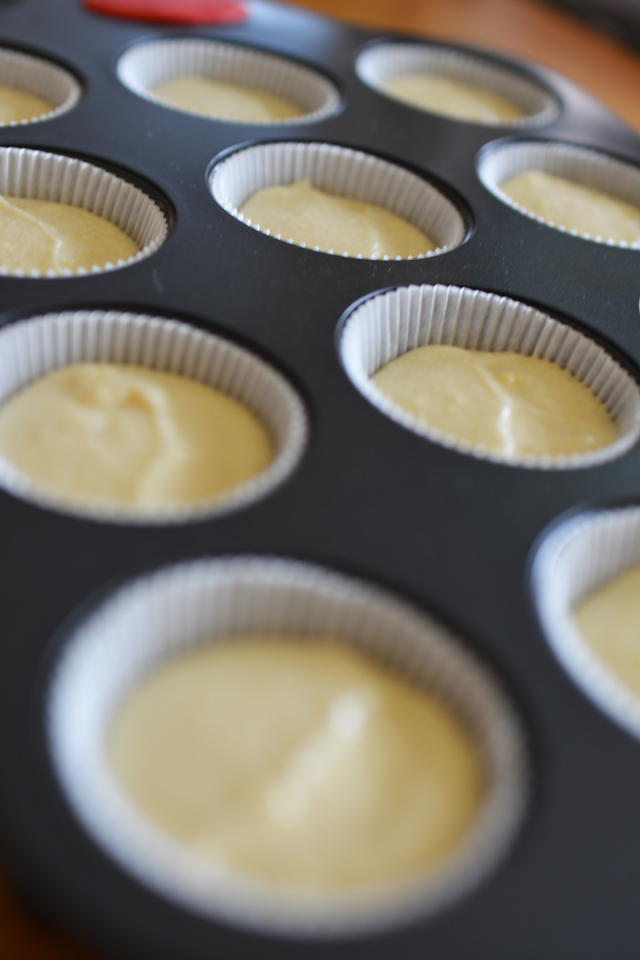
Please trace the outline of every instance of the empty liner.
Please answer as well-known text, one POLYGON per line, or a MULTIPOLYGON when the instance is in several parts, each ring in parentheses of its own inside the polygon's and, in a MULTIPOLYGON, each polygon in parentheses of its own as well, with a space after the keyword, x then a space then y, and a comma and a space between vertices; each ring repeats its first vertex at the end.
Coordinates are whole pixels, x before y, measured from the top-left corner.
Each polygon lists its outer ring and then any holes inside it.
POLYGON ((7 124, 0 123, 0 127, 5 126, 14 126, 51 119, 69 111, 77 104, 81 96, 81 88, 77 80, 67 71, 42 59, 7 49, 0 49, 0 84, 41 97, 53 104, 52 109, 38 116, 7 124))
POLYGON ((19 277, 70 277, 105 272, 127 266, 151 255, 160 247, 167 237, 168 227, 164 213, 155 201, 134 185, 100 167, 78 159, 26 148, 0 147, 0 195, 57 202, 87 210, 115 224, 140 247, 139 252, 125 260, 93 266, 90 271, 80 267, 76 272, 68 269, 58 271, 51 269, 42 274, 38 271, 9 270, 0 265, 0 275, 19 277))
POLYGON ((273 462, 264 472, 215 499, 155 506, 119 504, 94 498, 68 498, 36 483, 0 455, 0 486, 19 497, 61 511, 96 519, 125 523, 163 523, 178 522, 222 513, 238 508, 268 494, 291 474, 303 454, 307 436, 306 412, 295 391, 277 371, 249 352, 219 337, 177 321, 131 313, 80 310, 75 312, 54 313, 5 326, 0 333, 0 404, 29 383, 58 368, 81 362, 107 362, 136 365, 181 375, 222 391, 248 408, 267 427, 276 450, 273 462))
MULTIPOLYGON (((301 180, 309 180, 316 188, 333 195, 370 203, 391 211, 429 236, 437 245, 437 249, 420 254, 417 259, 444 253, 460 245, 465 237, 466 229, 463 217, 452 202, 426 181, 407 170, 368 154, 326 143, 290 143, 264 144, 247 148, 232 154, 214 167, 209 182, 213 197, 225 210, 244 223, 269 236, 270 231, 244 217, 239 210, 246 200, 259 190, 269 187, 293 184, 301 180)), ((292 239, 278 235, 276 239, 292 243, 292 239)), ((327 252, 345 256, 350 255, 337 250, 327 252)))
POLYGON ((343 365, 353 384, 374 406, 406 428, 433 441, 475 457, 523 467, 546 469, 563 469, 593 466, 616 458, 631 448, 640 436, 640 391, 634 379, 596 343, 572 328, 529 306, 505 297, 470 289, 439 285, 407 286, 371 297, 355 309, 345 323, 339 347, 343 365), (551 360, 568 370, 600 399, 619 427, 620 435, 613 444, 592 452, 567 456, 510 456, 464 441, 429 426, 390 400, 372 381, 372 376, 386 363, 416 348, 428 344, 441 344, 494 352, 510 351, 551 360))
MULTIPOLYGON (((356 62, 356 72, 363 82, 378 92, 423 112, 431 112, 424 108, 419 108, 394 95, 386 86, 386 82, 394 78, 411 74, 432 74, 474 85, 503 97, 527 114, 521 118, 486 121, 485 125, 519 127, 550 123, 560 113, 557 101, 547 90, 518 72, 505 66, 500 66, 481 56, 440 46, 413 43, 383 42, 371 46, 359 55, 356 62)), ((456 122, 483 122, 463 120, 451 117, 456 122)))
MULTIPOLYGON (((284 120, 262 121, 235 120, 218 117, 209 118, 219 122, 257 123, 270 125, 295 124, 316 122, 333 113, 339 107, 340 97, 334 85, 318 72, 288 59, 251 48, 211 40, 167 39, 137 45, 125 53, 118 62, 117 73, 120 80, 126 87, 139 96, 173 110, 180 110, 151 91, 155 86, 186 76, 205 77, 212 80, 236 83, 257 89, 290 101, 304 113, 300 116, 284 120)), ((196 111, 182 110, 195 115, 204 116, 196 111)))
POLYGON ((522 731, 507 698, 488 670, 459 641, 426 614, 376 588, 311 565, 285 559, 240 557, 197 560, 147 575, 119 589, 72 632, 54 669, 47 704, 49 742, 54 765, 73 810, 96 841, 124 868, 165 897, 206 915, 267 932, 315 937, 354 936, 437 911, 478 885, 506 854, 523 815, 527 792, 528 766, 522 731), (333 894, 259 881, 204 860, 161 832, 127 799, 106 758, 105 735, 123 699, 161 662, 195 647, 246 636, 285 634, 299 639, 331 637, 370 654, 447 701, 478 740, 489 776, 486 800, 467 839, 435 869, 398 881, 333 894))
POLYGON ((604 713, 636 737, 640 737, 640 700, 606 665, 596 654, 582 636, 572 612, 577 605, 598 588, 640 562, 640 506, 586 513, 563 523, 549 534, 537 553, 532 570, 532 586, 539 619, 544 633, 554 653, 575 683, 604 713))
POLYGON ((484 186, 500 200, 522 214, 563 232, 588 240, 622 248, 640 249, 640 240, 630 244, 604 237, 594 236, 588 233, 578 234, 576 230, 568 230, 564 225, 539 217, 514 201, 501 189, 501 185, 511 178, 532 171, 540 171, 602 192, 632 205, 640 210, 640 169, 596 151, 563 143, 523 142, 492 148, 483 153, 478 164, 478 175, 484 186))

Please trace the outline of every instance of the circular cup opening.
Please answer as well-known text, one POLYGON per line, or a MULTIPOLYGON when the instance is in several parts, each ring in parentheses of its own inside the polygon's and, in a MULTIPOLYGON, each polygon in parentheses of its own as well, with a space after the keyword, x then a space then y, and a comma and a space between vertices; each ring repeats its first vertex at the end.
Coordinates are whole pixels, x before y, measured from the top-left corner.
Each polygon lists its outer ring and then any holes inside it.
POLYGON ((622 248, 640 249, 640 239, 630 242, 603 237, 597 234, 597 230, 579 232, 549 217, 541 216, 521 205, 504 192, 502 185, 513 177, 532 172, 538 172, 563 179, 575 184, 601 192, 636 208, 640 219, 640 169, 596 151, 563 143, 521 142, 489 148, 482 153, 478 163, 478 176, 485 187, 502 202, 528 217, 557 230, 592 241, 622 248))
POLYGON ((219 390, 245 406, 265 425, 274 442, 275 457, 263 472, 214 499, 169 503, 164 506, 120 503, 94 498, 70 498, 33 481, 0 456, 0 487, 19 497, 45 507, 98 520, 122 523, 175 523, 217 515, 235 510, 267 495, 289 477, 301 459, 306 443, 308 429, 305 408, 295 391, 277 371, 250 352, 219 337, 174 320, 116 311, 75 311, 37 317, 6 326, 0 332, 0 404, 28 384, 61 367, 84 362, 129 364, 183 376, 219 390))
POLYGON ((206 118, 212 120, 273 125, 313 123, 327 117, 338 109, 340 101, 339 93, 333 84, 318 72, 288 59, 254 49, 212 40, 169 39, 140 44, 127 51, 118 62, 117 73, 121 82, 136 95, 165 107, 200 116, 205 115, 196 109, 179 108, 153 92, 157 86, 183 77, 195 77, 241 85, 281 98, 294 104, 301 111, 301 115, 281 120, 236 120, 232 117, 213 116, 206 118))
POLYGON ((513 69, 492 62, 479 55, 435 45, 393 42, 375 44, 364 50, 357 58, 356 71, 360 79, 377 92, 426 112, 433 112, 460 122, 472 122, 495 126, 524 127, 549 123, 559 115, 559 106, 555 98, 541 86, 513 69), (446 105, 439 104, 433 108, 417 107, 389 89, 388 83, 396 78, 421 74, 438 76, 448 80, 461 82, 505 99, 523 113, 522 117, 466 120, 446 113, 446 105))
POLYGON ((53 672, 47 708, 48 735, 54 765, 71 806, 92 837, 125 869, 162 895, 208 916, 283 935, 319 937, 355 936, 438 911, 479 884, 506 854, 524 813, 528 766, 521 728, 509 703, 493 676, 461 643, 427 615, 375 588, 311 565, 282 559, 241 557, 193 561, 146 576, 120 589, 79 626, 67 641, 53 672), (267 883, 209 863, 166 835, 136 810, 117 783, 105 754, 105 733, 123 698, 160 664, 189 649, 251 635, 288 636, 304 643, 305 639, 332 638, 365 653, 434 694, 452 708, 476 740, 485 763, 488 781, 484 802, 466 839, 434 869, 387 883, 330 892, 267 883))
POLYGON ((538 615, 545 636, 555 655, 574 682, 599 709, 634 736, 640 738, 640 697, 598 655, 582 634, 575 619, 575 608, 595 591, 640 563, 640 507, 633 506, 584 514, 561 524, 546 537, 535 558, 532 570, 532 587, 538 615))
POLYGON ((544 469, 562 469, 590 467, 619 457, 631 448, 640 436, 640 390, 634 379, 596 343, 572 328, 529 306, 505 297, 466 288, 438 285, 404 287, 373 296, 357 307, 346 320, 338 347, 345 371, 356 388, 380 411, 406 428, 432 441, 478 458, 521 467, 544 469), (602 402, 619 428, 619 436, 612 444, 590 452, 565 456, 518 456, 490 450, 430 426, 389 399, 370 379, 385 364, 410 351, 429 344, 438 344, 494 352, 510 351, 551 360, 570 372, 602 402))
MULTIPOLYGON (((257 191, 271 187, 288 185, 307 179, 317 189, 332 195, 369 203, 390 211, 419 229, 437 244, 437 249, 420 254, 415 260, 445 253, 461 244, 465 240, 466 229, 463 217, 453 203, 428 182, 407 170, 368 154, 326 143, 289 143, 264 144, 247 148, 232 154, 214 166, 209 179, 210 189, 215 200, 234 217, 252 228, 269 235, 270 231, 244 217, 239 208, 257 191)), ((332 255, 353 256, 340 250, 328 250, 332 255)), ((293 244, 289 237, 276 235, 275 239, 293 244)), ((362 253, 354 257, 362 260, 362 253)))
POLYGON ((79 276, 105 272, 131 265, 153 254, 164 242, 168 233, 167 219, 158 204, 139 188, 103 168, 75 158, 24 148, 0 147, 0 196, 51 201, 86 210, 112 223, 133 240, 140 250, 126 259, 94 265, 89 269, 50 269, 43 273, 37 270, 8 269, 0 263, 0 275, 18 277, 45 278, 79 276))
POLYGON ((14 126, 51 119, 67 112, 74 108, 80 99, 82 91, 78 82, 69 72, 54 64, 40 58, 8 49, 0 49, 0 85, 7 86, 43 99, 51 104, 51 108, 34 116, 4 123, 0 121, 0 127, 5 125, 14 126))

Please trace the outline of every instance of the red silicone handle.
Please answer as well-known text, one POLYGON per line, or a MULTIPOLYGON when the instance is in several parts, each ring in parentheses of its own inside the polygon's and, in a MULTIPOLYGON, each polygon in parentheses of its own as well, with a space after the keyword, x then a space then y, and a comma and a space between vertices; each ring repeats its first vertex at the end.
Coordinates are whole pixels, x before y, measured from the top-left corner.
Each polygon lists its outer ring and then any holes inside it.
POLYGON ((182 24, 229 24, 244 21, 248 16, 247 6, 240 0, 83 0, 85 7, 95 12, 115 17, 161 23, 182 24))

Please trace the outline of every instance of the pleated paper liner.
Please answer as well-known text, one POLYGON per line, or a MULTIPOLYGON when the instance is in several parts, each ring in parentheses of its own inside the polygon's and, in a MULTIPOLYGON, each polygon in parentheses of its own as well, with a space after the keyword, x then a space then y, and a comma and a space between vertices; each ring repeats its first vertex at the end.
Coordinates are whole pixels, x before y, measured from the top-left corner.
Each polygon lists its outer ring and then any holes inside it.
POLYGON ((43 274, 36 270, 9 270, 0 263, 0 275, 20 277, 70 277, 106 272, 133 264, 153 254, 164 242, 167 236, 168 226, 164 213, 155 201, 136 186, 98 166, 78 159, 26 148, 0 147, 0 195, 57 202, 84 209, 101 217, 117 226, 139 246, 139 252, 125 260, 94 265, 91 269, 59 270, 50 269, 43 274))
POLYGON ((170 503, 160 506, 128 504, 88 497, 68 497, 32 480, 0 456, 0 487, 19 497, 45 507, 98 520, 122 523, 172 523, 201 519, 237 509, 267 495, 290 476, 304 452, 308 432, 306 412, 296 392, 277 371, 250 352, 222 338, 177 321, 117 311, 82 311, 54 313, 5 326, 0 333, 0 404, 22 388, 55 369, 82 362, 109 362, 135 365, 181 375, 221 391, 249 409, 268 429, 276 450, 274 460, 262 473, 216 498, 170 503))
MULTIPOLYGON (((549 534, 537 553, 532 570, 532 583, 538 615, 544 633, 554 653, 574 682, 598 708, 630 733, 640 738, 640 698, 615 675, 590 647, 581 634, 573 615, 574 608, 598 588, 640 562, 640 506, 588 512, 563 523, 549 534)), ((640 647, 640 623, 638 629, 638 643, 640 647)))
MULTIPOLYGON (((250 147, 231 154, 214 167, 210 176, 210 188, 214 198, 227 212, 254 229, 269 234, 269 230, 245 218, 239 209, 251 195, 264 188, 293 184, 301 180, 309 180, 317 189, 336 196, 370 203, 390 211, 422 231, 437 244, 437 249, 419 254, 416 260, 444 253, 462 244, 466 231, 464 219, 454 204, 428 182, 407 170, 369 154, 325 143, 285 143, 264 144, 250 147)), ((293 244, 291 238, 277 235, 276 239, 293 244)), ((335 255, 354 256, 340 250, 331 250, 335 255)))
POLYGON ((522 731, 512 706, 490 671, 456 638, 426 614, 379 589, 313 565, 285 559, 240 557, 189 561, 143 577, 117 590, 71 633, 52 672, 47 709, 50 746, 54 765, 69 803, 93 839, 127 871, 165 897, 201 914, 257 930, 286 936, 325 937, 363 935, 437 912, 475 888, 495 869, 511 845, 523 815, 527 796, 528 764, 522 731), (485 801, 467 838, 435 867, 400 880, 333 892, 312 891, 254 879, 199 857, 152 825, 131 803, 116 780, 106 756, 105 737, 122 699, 160 664, 190 649, 252 635, 283 635, 298 639, 332 638, 372 656, 448 703, 479 744, 489 781, 485 801))
POLYGON ((622 248, 640 249, 640 240, 629 243, 586 233, 578 234, 575 229, 567 229, 565 225, 538 216, 513 200, 502 189, 502 184, 513 177, 530 172, 539 171, 601 192, 632 205, 640 211, 640 169, 603 153, 570 144, 546 142, 521 142, 490 148, 481 155, 478 165, 478 174, 484 186, 500 200, 520 213, 557 230, 592 241, 622 248))
POLYGON ((0 123, 0 127, 5 126, 14 126, 46 120, 62 115, 75 107, 82 94, 81 86, 72 74, 58 66, 41 58, 12 50, 0 48, 0 84, 40 97, 52 103, 52 109, 40 115, 7 124, 0 123))
MULTIPOLYGON (((495 63, 479 54, 474 54, 445 47, 423 43, 380 42, 370 46, 359 55, 356 64, 356 71, 360 79, 379 93, 419 110, 430 112, 427 108, 419 108, 391 92, 386 85, 389 80, 408 75, 425 74, 441 76, 450 80, 463 82, 498 95, 511 102, 525 114, 522 118, 482 121, 471 121, 450 117, 451 121, 481 123, 485 125, 516 127, 539 126, 553 121, 560 112, 557 100, 548 90, 515 70, 495 63)), ((438 116, 447 116, 444 112, 438 116)))
MULTIPOLYGON (((340 104, 340 96, 335 86, 319 72, 283 57, 248 47, 213 40, 195 39, 166 39, 139 44, 127 51, 119 60, 117 70, 120 81, 136 95, 174 110, 180 109, 152 92, 156 86, 183 77, 200 77, 247 86, 282 98, 291 102, 302 111, 302 115, 283 120, 253 121, 211 116, 209 120, 268 125, 301 124, 316 122, 335 112, 340 104)), ((202 117, 201 112, 182 110, 202 117)))
POLYGON ((379 410, 408 429, 432 441, 475 457, 527 468, 550 469, 586 468, 615 459, 630 449, 640 437, 640 391, 634 379, 599 345, 573 328, 532 307, 505 297, 470 289, 439 285, 403 287, 371 297, 355 309, 346 321, 340 341, 340 354, 345 371, 358 390, 379 410), (612 444, 591 452, 565 456, 519 456, 503 454, 455 437, 425 423, 390 400, 370 379, 383 365, 413 349, 428 344, 441 344, 495 352, 510 351, 551 360, 570 372, 602 402, 618 426, 620 435, 612 444))

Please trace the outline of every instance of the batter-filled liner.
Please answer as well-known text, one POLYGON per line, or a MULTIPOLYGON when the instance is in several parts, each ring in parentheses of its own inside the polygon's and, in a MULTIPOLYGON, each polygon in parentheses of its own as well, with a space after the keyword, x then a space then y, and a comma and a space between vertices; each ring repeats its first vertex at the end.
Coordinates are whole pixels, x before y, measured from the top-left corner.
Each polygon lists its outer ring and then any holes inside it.
POLYGON ((552 531, 542 544, 536 556, 532 572, 532 583, 539 619, 548 642, 557 658, 573 680, 604 713, 636 737, 640 737, 640 697, 617 676, 595 652, 581 633, 573 613, 574 608, 596 590, 626 571, 640 563, 640 506, 586 513, 565 522, 552 531))
POLYGON ((296 392, 278 372, 256 356, 226 340, 178 321, 115 311, 77 311, 34 318, 9 325, 0 332, 0 403, 28 384, 53 370, 80 362, 131 364, 181 375, 217 389, 244 405, 266 426, 275 447, 275 458, 263 472, 215 499, 169 503, 164 507, 65 497, 32 481, 5 459, 0 457, 0 485, 14 494, 47 507, 111 522, 142 523, 172 523, 219 514, 238 508, 270 493, 292 473, 304 452, 308 430, 306 412, 296 392))
MULTIPOLYGON (((337 197, 342 197, 375 205, 393 213, 421 231, 437 245, 435 250, 426 249, 414 259, 443 254, 460 245, 465 238, 466 230, 464 219, 455 205, 431 184, 409 171, 369 154, 325 143, 273 143, 250 147, 232 154, 213 167, 209 182, 213 197, 226 210, 242 222, 268 235, 270 231, 245 218, 239 208, 260 189, 288 185, 307 180, 317 189, 337 197)), ((362 255, 333 248, 329 253, 362 259, 362 255)), ((276 239, 292 243, 290 237, 277 235, 276 239)))
MULTIPOLYGON (((291 102, 299 109, 300 115, 281 120, 236 120, 229 118, 212 116, 208 119, 220 122, 255 123, 262 125, 302 124, 316 122, 338 110, 340 97, 336 87, 320 73, 288 59, 248 47, 211 40, 191 39, 166 39, 135 45, 119 59, 117 70, 120 81, 134 93, 148 100, 174 110, 181 110, 153 92, 155 87, 181 77, 201 77, 263 91, 291 102)), ((200 112, 183 109, 188 113, 202 117, 200 112)))
POLYGON ((371 297, 353 311, 346 321, 340 341, 340 355, 347 374, 356 387, 373 405, 406 428, 433 441, 476 457, 528 468, 563 469, 592 466, 621 456, 635 444, 640 436, 640 391, 634 379, 596 343, 572 328, 531 307, 509 298, 470 289, 439 285, 404 287, 371 297), (387 397, 370 378, 385 364, 413 349, 430 344, 438 344, 494 352, 509 351, 551 360, 575 375, 602 403, 618 426, 619 436, 612 444, 590 452, 564 456, 512 456, 461 440, 423 422, 387 397))
POLYGON ((283 559, 243 557, 193 561, 139 579, 117 591, 74 631, 63 649, 52 676, 47 711, 51 756, 70 804, 90 834, 121 866, 163 895, 201 913, 248 927, 291 935, 322 937, 356 935, 392 926, 416 916, 433 913, 477 886, 496 866, 510 846, 524 810, 528 768, 521 728, 507 698, 489 672, 459 641, 427 615, 377 589, 317 567, 283 559), (489 780, 484 803, 468 838, 436 868, 401 881, 330 893, 270 885, 212 864, 170 839, 139 813, 117 782, 106 757, 105 737, 119 704, 153 669, 176 654, 199 646, 258 634, 291 636, 299 640, 331 637, 366 653, 441 698, 461 718, 480 747, 489 780))

